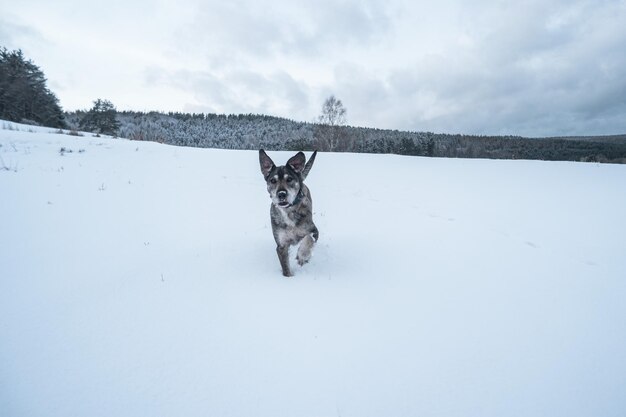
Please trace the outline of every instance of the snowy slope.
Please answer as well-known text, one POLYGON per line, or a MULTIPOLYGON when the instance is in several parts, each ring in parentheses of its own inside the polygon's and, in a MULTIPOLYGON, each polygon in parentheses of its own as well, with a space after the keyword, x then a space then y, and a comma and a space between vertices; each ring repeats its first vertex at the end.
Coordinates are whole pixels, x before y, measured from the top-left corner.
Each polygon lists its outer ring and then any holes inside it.
MULTIPOLYGON (((44 130, 0 130, 0 416, 626 416, 626 166, 528 161, 463 160, 351 154, 320 154, 309 177, 320 239, 312 260, 291 279, 282 278, 269 223, 269 203, 255 152, 183 148, 117 139, 67 136, 44 130)), ((270 153, 276 162, 285 162, 290 153, 270 153)))

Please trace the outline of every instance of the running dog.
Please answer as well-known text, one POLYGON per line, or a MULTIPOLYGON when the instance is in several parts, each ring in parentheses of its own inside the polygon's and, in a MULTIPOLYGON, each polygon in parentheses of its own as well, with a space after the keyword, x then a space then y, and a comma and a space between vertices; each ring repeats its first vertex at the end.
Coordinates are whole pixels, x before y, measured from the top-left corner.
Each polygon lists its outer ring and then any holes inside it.
POLYGON ((312 200, 310 192, 304 181, 311 169, 317 153, 316 150, 307 163, 304 153, 299 152, 287 161, 286 165, 277 167, 264 150, 259 150, 259 157, 260 167, 272 202, 270 210, 270 215, 273 235, 277 245, 277 252, 283 275, 287 277, 293 276, 289 263, 289 247, 299 244, 296 261, 301 266, 308 262, 311 256, 313 248, 319 237, 319 232, 312 219, 312 200))

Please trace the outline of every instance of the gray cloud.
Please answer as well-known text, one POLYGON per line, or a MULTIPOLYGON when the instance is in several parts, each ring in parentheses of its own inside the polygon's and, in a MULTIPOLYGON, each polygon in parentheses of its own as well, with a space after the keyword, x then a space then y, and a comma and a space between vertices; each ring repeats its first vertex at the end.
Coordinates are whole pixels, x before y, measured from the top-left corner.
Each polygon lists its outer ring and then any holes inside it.
POLYGON ((426 56, 409 68, 393 69, 386 75, 373 80, 365 74, 338 75, 337 81, 347 98, 343 101, 353 107, 352 115, 358 118, 357 122, 373 126, 399 127, 408 129, 485 134, 520 134, 532 136, 578 134, 606 134, 626 131, 626 36, 626 23, 623 2, 606 2, 605 8, 592 7, 595 3, 568 4, 556 2, 548 7, 538 5, 497 15, 505 21, 492 27, 486 32, 473 34, 472 46, 455 54, 426 56))
POLYGON ((42 35, 38 31, 31 27, 23 24, 13 22, 5 16, 6 17, 0 17, 0 45, 9 49, 22 49, 26 46, 37 44, 41 46, 46 46, 48 43, 42 35))
POLYGON ((263 113, 310 121, 315 118, 325 97, 334 93, 347 105, 349 124, 386 128, 486 134, 521 134, 530 136, 626 132, 626 3, 622 0, 530 0, 519 4, 489 0, 434 2, 418 0, 360 0, 304 2, 276 0, 262 3, 250 0, 228 2, 191 0, 182 3, 133 1, 132 6, 120 1, 94 8, 76 0, 61 0, 55 3, 29 0, 5 5, 10 22, 0 22, 0 41, 25 50, 46 72, 52 85, 64 85, 59 94, 63 103, 67 96, 76 108, 90 103, 95 94, 107 96, 121 108, 204 111, 234 113, 263 113))
POLYGON ((153 85, 168 85, 184 89, 193 92, 194 102, 190 102, 185 105, 185 110, 219 113, 257 113, 279 115, 295 114, 294 118, 306 118, 309 102, 308 87, 303 83, 296 80, 285 72, 278 71, 266 76, 254 71, 244 70, 233 71, 223 75, 217 75, 208 71, 197 71, 183 70, 168 72, 153 68, 146 72, 146 83, 153 85))
POLYGON ((332 0, 322 0, 315 2, 258 2, 251 0, 230 2, 214 2, 208 6, 204 3, 195 4, 196 11, 193 20, 180 30, 181 42, 194 41, 211 49, 217 48, 223 59, 236 58, 241 55, 251 55, 257 58, 268 58, 283 55, 301 55, 313 58, 318 54, 352 45, 363 45, 373 41, 382 33, 389 29, 391 23, 385 8, 374 0, 337 2, 332 0))

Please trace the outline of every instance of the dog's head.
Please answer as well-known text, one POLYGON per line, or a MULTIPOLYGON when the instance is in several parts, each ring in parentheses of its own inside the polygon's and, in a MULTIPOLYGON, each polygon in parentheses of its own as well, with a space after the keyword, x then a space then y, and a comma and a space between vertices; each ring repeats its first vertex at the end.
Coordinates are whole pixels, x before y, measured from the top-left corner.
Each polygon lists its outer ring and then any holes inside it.
POLYGON ((259 155, 260 167, 267 184, 267 189, 273 202, 276 206, 285 208, 294 204, 302 188, 303 180, 302 174, 305 168, 306 157, 303 153, 299 152, 288 160, 286 165, 277 167, 264 150, 260 150, 259 155))

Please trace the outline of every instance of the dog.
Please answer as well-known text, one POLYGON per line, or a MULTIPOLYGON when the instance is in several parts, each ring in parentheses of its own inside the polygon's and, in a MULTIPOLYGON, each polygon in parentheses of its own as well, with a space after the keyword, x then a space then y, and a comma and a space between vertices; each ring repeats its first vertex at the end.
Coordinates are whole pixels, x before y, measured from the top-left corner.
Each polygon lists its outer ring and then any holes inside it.
POLYGON ((288 160, 285 165, 277 167, 269 156, 261 149, 259 153, 260 168, 267 185, 267 189, 271 199, 270 216, 273 234, 277 247, 277 253, 284 277, 293 277, 289 263, 289 250, 291 246, 299 244, 296 260, 301 267, 310 260, 313 248, 319 237, 319 232, 312 219, 312 200, 310 191, 304 182, 313 165, 317 152, 315 151, 307 163, 304 153, 299 152, 288 160))

